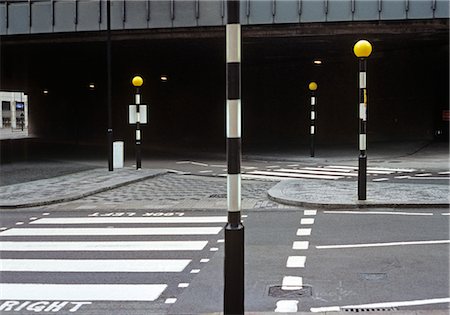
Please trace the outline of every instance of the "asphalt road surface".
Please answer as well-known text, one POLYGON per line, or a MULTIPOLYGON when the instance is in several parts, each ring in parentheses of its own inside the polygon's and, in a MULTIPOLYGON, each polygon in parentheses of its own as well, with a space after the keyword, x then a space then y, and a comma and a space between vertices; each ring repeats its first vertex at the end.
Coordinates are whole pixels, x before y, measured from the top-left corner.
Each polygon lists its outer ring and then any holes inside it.
MULTIPOLYGON (((58 313, 63 314, 192 314, 223 311, 223 229, 226 219, 226 210, 178 211, 174 209, 122 211, 92 210, 69 210, 64 204, 57 207, 2 211, 0 231, 1 271, 0 311, 4 314, 58 313)), ((268 209, 247 211, 244 218, 246 247, 246 311, 312 311, 362 309, 408 310, 450 309, 449 280, 449 210, 419 209, 375 209, 368 211, 293 209, 268 209)))

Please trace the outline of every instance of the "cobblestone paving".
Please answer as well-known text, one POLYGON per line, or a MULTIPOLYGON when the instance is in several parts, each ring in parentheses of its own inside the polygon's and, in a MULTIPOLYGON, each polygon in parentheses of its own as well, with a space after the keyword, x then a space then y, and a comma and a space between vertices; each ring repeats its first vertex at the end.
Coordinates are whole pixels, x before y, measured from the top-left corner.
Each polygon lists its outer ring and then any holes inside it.
MULTIPOLYGON (((162 208, 178 205, 182 202, 195 201, 202 201, 226 207, 225 203, 227 190, 226 183, 226 178, 215 178, 211 177, 171 174, 161 176, 107 191, 84 198, 79 202, 84 202, 108 204, 112 205, 120 203, 125 204, 129 203, 150 202, 156 207, 158 205, 162 208)), ((274 184, 273 182, 253 181, 242 181, 242 197, 244 201, 252 200, 251 208, 273 208, 286 207, 279 204, 268 200, 267 196, 267 192, 274 184)))

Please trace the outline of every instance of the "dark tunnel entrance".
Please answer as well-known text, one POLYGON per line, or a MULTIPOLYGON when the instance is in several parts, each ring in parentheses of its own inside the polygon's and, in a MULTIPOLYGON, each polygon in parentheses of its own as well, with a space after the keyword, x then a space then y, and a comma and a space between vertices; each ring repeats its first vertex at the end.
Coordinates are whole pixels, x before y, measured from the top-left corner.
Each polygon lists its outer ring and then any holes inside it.
MULTIPOLYGON (((243 146, 281 148, 307 146, 309 139, 309 100, 308 83, 315 80, 318 84, 317 129, 316 136, 318 146, 357 142, 358 129, 357 112, 357 60, 352 51, 353 44, 362 37, 373 42, 374 51, 368 62, 368 82, 369 104, 368 133, 369 141, 401 141, 442 139, 448 141, 448 122, 442 118, 449 105, 449 50, 448 27, 442 31, 430 30, 420 33, 357 33, 354 29, 338 34, 329 33, 305 36, 288 36, 289 28, 283 29, 286 36, 264 36, 270 29, 259 28, 258 32, 244 29, 242 68, 243 146), (313 64, 315 59, 322 60, 321 66, 313 64)), ((113 35, 113 122, 114 138, 133 144, 134 128, 128 125, 127 108, 133 101, 133 90, 130 79, 139 73, 145 80, 142 90, 142 101, 149 105, 149 124, 143 127, 143 145, 160 147, 209 148, 225 148, 225 48, 223 28, 212 30, 187 30, 178 37, 163 39, 150 35, 158 32, 143 33, 138 37, 131 33, 113 35), (167 82, 161 79, 161 75, 167 76, 167 82)), ((89 143, 106 145, 107 111, 106 104, 106 52, 104 40, 98 33, 75 38, 49 37, 33 37, 2 43, 1 89, 23 90, 29 94, 31 132, 40 137, 77 143, 89 143)), ((377 29, 370 22, 365 29, 377 29)))

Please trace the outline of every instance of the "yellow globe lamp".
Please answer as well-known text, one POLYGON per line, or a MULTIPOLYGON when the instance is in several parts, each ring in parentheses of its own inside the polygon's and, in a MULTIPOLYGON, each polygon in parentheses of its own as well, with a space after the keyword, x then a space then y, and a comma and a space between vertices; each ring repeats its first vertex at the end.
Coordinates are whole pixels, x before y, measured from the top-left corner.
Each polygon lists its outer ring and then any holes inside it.
POLYGON ((132 82, 133 86, 138 87, 142 86, 143 84, 143 80, 141 76, 135 76, 134 78, 133 76, 132 82))
POLYGON ((313 91, 317 90, 318 87, 316 82, 312 82, 310 83, 309 84, 309 90, 313 91))
POLYGON ((372 51, 372 46, 370 42, 366 40, 360 40, 354 45, 353 50, 355 55, 359 58, 364 58, 369 57, 372 51))

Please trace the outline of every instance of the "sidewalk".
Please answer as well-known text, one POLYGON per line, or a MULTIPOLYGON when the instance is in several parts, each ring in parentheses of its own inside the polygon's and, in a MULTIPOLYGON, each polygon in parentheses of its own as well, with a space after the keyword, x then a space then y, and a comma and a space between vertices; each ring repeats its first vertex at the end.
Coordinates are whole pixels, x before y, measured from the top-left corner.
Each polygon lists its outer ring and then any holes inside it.
POLYGON ((427 208, 431 207, 448 208, 450 204, 449 185, 417 184, 383 183, 367 182, 367 193, 366 200, 358 200, 357 182, 339 181, 311 180, 289 180, 280 182, 268 191, 269 200, 293 206, 311 207, 334 208, 380 208, 384 207, 389 208, 427 208))
POLYGON ((160 175, 167 172, 164 170, 143 169, 138 171, 131 168, 118 169, 111 172, 104 168, 96 168, 98 169, 89 170, 56 177, 17 184, 9 185, 0 187, 0 208, 17 208, 39 206, 75 200, 91 195, 160 175))

